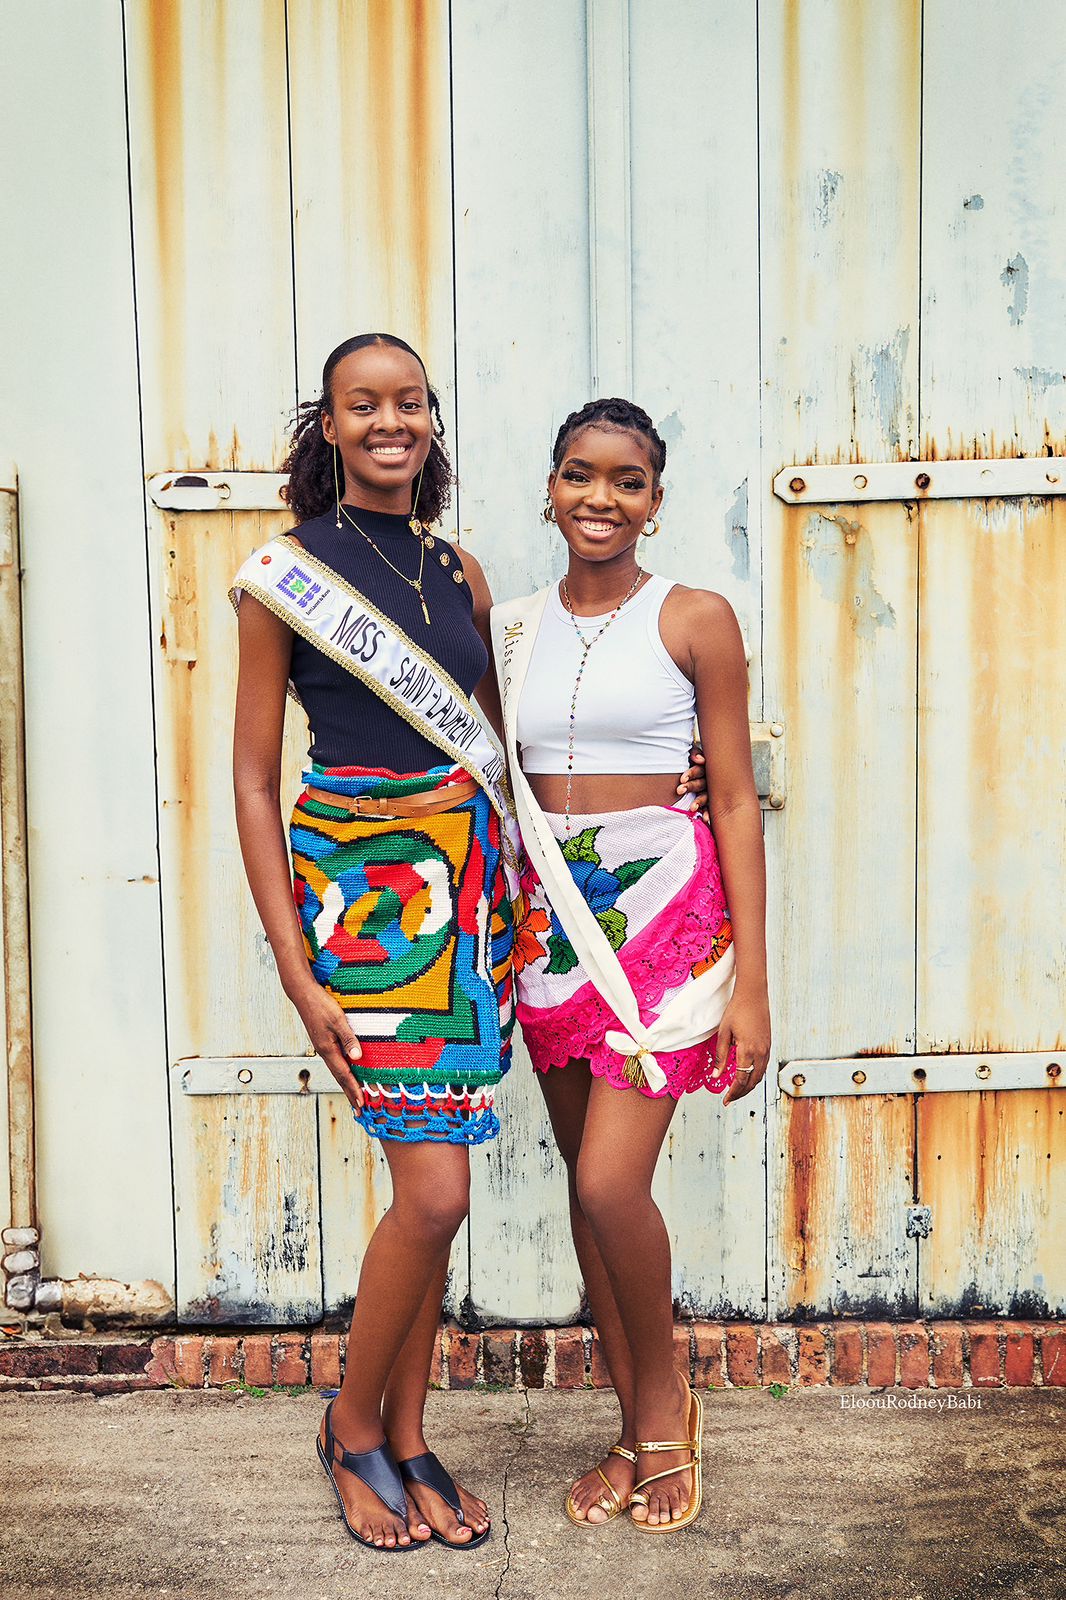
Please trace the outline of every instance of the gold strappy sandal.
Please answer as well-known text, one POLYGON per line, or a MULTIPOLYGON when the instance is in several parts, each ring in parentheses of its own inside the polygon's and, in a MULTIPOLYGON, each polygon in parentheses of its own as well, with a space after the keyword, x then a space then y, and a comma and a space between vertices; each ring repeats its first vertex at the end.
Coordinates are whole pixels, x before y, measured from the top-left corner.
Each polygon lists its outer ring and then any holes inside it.
MULTIPOLYGON (((612 1483, 598 1464, 594 1469, 604 1484, 605 1490, 591 1505, 597 1506, 607 1513, 602 1522, 590 1522, 586 1516, 578 1516, 570 1494, 567 1495, 564 1508, 570 1521, 578 1526, 596 1528, 604 1526, 627 1508, 629 1501, 623 1503, 612 1483)), ((637 1460, 637 1453, 619 1444, 613 1444, 608 1451, 608 1455, 617 1455, 635 1464, 637 1460)))
POLYGON ((634 1521, 634 1525, 639 1531, 651 1534, 661 1534, 679 1531, 691 1524, 699 1514, 702 1502, 702 1471, 701 1460, 702 1404, 699 1395, 689 1387, 688 1439, 680 1441, 638 1441, 637 1451, 641 1453, 663 1452, 684 1449, 692 1452, 692 1464, 651 1474, 635 1484, 629 1500, 630 1508, 635 1504, 649 1506, 649 1496, 643 1492, 652 1482, 671 1476, 676 1472, 691 1471, 693 1475, 692 1490, 688 1507, 680 1518, 654 1524, 644 1521, 634 1521))

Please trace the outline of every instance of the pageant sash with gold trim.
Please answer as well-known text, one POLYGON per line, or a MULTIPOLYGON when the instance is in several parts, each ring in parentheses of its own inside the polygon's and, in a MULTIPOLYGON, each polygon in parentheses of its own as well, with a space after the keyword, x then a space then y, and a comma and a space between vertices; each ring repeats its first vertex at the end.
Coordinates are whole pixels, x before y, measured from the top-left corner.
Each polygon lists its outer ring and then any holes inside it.
MULTIPOLYGON (((494 606, 490 618, 503 704, 505 741, 510 761, 515 806, 526 852, 539 875, 554 910, 594 986, 623 1026, 606 1034, 605 1043, 641 1070, 649 1087, 658 1091, 666 1085, 666 1077, 656 1058, 656 1050, 678 1052, 709 1038, 718 1028, 735 982, 735 955, 731 944, 709 970, 689 982, 650 1025, 643 1024, 631 984, 601 925, 576 886, 554 834, 521 769, 516 735, 518 708, 532 652, 551 586, 534 595, 494 606)), ((566 704, 565 686, 560 684, 559 707, 566 704)))
POLYGON ((242 591, 252 595, 305 639, 379 696, 395 713, 478 780, 501 820, 510 897, 516 898, 521 841, 507 777, 506 757, 499 739, 478 708, 443 668, 423 651, 387 616, 336 572, 284 535, 257 549, 240 567, 229 594, 236 610, 242 591))

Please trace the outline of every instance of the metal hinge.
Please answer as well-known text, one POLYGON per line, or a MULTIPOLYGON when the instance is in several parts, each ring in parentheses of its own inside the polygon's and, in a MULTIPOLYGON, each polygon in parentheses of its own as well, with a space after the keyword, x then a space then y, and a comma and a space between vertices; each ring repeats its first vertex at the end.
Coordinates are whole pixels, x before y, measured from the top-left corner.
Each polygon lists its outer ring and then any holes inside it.
POLYGON ((975 1054, 876 1055, 831 1059, 795 1060, 785 1062, 778 1070, 778 1087, 792 1098, 856 1095, 1005 1090, 1044 1088, 1056 1091, 1063 1086, 1063 1053, 1008 1052, 975 1054))
POLYGON ((780 721, 767 723, 753 723, 749 725, 751 741, 753 769, 757 793, 764 809, 780 810, 785 805, 785 727, 780 721))
POLYGON ((154 475, 148 480, 147 489, 152 502, 159 508, 183 511, 205 511, 288 510, 280 492, 288 484, 288 475, 270 472, 220 472, 176 470, 154 475))
POLYGON ((274 1094, 324 1094, 342 1092, 331 1072, 317 1055, 286 1057, 184 1058, 177 1062, 174 1069, 180 1076, 180 1088, 185 1095, 274 1094))
POLYGON ((918 502, 922 500, 1053 496, 1066 493, 1066 457, 1041 456, 1033 458, 1012 458, 819 465, 797 465, 783 468, 773 479, 774 495, 789 504, 846 504, 870 501, 918 502))

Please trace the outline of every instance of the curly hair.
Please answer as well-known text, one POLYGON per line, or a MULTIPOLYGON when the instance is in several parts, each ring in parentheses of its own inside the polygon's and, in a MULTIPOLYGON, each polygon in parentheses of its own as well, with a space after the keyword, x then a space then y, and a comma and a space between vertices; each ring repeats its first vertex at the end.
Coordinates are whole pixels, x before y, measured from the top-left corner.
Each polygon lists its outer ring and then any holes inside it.
POLYGON ((339 362, 353 352, 376 344, 405 351, 416 359, 426 375, 427 398, 432 422, 432 440, 422 473, 417 505, 411 511, 425 524, 437 522, 449 505, 453 473, 444 440, 444 426, 437 394, 430 385, 423 360, 414 349, 401 338, 387 333, 365 333, 349 338, 332 351, 324 364, 320 398, 299 403, 293 417, 289 451, 281 469, 290 475, 284 498, 301 523, 323 514, 334 505, 336 497, 334 447, 326 440, 321 427, 322 414, 333 410, 332 376, 339 362))
POLYGON ((627 431, 638 434, 645 442, 653 471, 654 484, 658 486, 666 461, 666 446, 648 414, 633 402, 618 397, 594 399, 566 418, 557 432, 552 454, 552 466, 555 471, 560 465, 571 437, 588 427, 600 427, 627 431))

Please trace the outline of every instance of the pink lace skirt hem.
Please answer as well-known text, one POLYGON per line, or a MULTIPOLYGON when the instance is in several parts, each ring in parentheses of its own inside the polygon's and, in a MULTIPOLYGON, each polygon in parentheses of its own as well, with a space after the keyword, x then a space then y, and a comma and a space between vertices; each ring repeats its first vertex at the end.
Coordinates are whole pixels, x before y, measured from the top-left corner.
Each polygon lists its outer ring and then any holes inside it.
MULTIPOLYGON (((733 939, 713 834, 700 817, 677 808, 642 808, 676 816, 684 829, 693 831, 682 858, 694 869, 663 905, 637 912, 643 925, 623 941, 616 952, 630 982, 644 1023, 650 1023, 681 988, 723 956, 733 939)), ((593 1074, 624 1090, 633 1086, 623 1077, 624 1059, 605 1043, 605 1033, 621 1025, 587 978, 556 1004, 551 1004, 553 981, 545 974, 546 960, 536 959, 537 936, 555 923, 536 871, 527 866, 522 885, 527 935, 524 941, 521 922, 516 933, 517 1016, 534 1069, 542 1073, 576 1060, 587 1060, 593 1074), (526 968, 523 956, 532 956, 526 968)), ((684 1051, 656 1053, 668 1083, 658 1092, 639 1085, 640 1092, 651 1098, 680 1097, 701 1088, 720 1094, 736 1079, 736 1055, 732 1046, 720 1077, 712 1077, 718 1033, 684 1051)), ((595 910, 594 895, 610 896, 601 874, 578 876, 579 863, 574 875, 595 910)), ((604 852, 601 870, 609 874, 614 865, 604 852)), ((548 939, 539 953, 546 958, 554 941, 548 939)), ((610 844, 610 837, 596 840, 599 851, 610 844)), ((569 982, 583 977, 583 968, 574 969, 569 982)), ((625 866, 616 873, 625 881, 625 866)))

